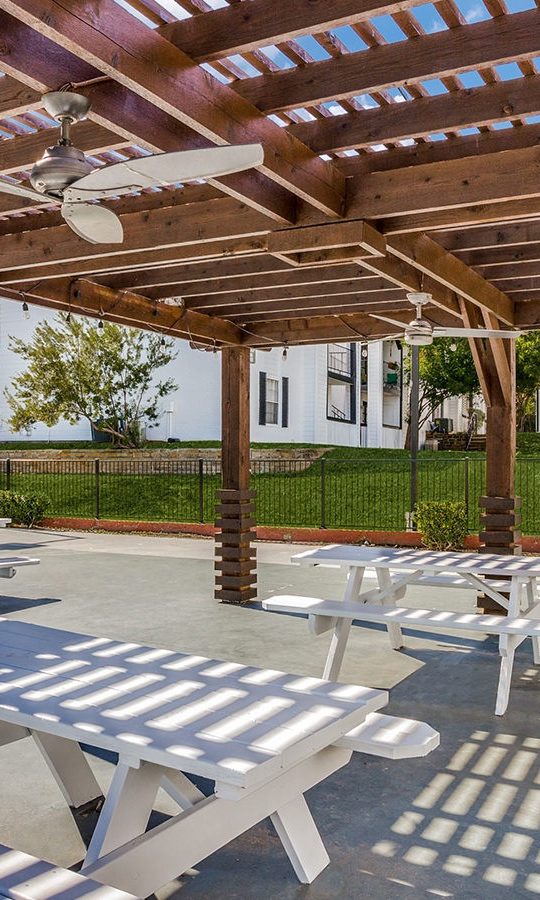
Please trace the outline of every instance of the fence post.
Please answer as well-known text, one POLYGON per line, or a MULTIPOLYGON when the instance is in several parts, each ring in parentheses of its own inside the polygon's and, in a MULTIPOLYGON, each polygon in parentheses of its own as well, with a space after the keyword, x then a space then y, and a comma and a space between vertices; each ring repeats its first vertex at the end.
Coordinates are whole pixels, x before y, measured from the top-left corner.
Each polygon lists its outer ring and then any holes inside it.
POLYGON ((320 519, 321 521, 320 526, 321 530, 326 528, 326 461, 323 456, 321 459, 321 515, 320 519))
POLYGON ((199 519, 200 523, 204 524, 204 465, 203 460, 201 457, 198 461, 198 484, 199 506, 199 519))
POLYGON ((100 518, 100 461, 97 457, 94 462, 95 478, 95 516, 96 520, 100 518))
POLYGON ((468 524, 469 516, 469 458, 465 456, 464 463, 464 499, 466 512, 467 522, 468 524))
POLYGON ((11 487, 11 460, 9 457, 6 461, 6 490, 10 491, 11 487))

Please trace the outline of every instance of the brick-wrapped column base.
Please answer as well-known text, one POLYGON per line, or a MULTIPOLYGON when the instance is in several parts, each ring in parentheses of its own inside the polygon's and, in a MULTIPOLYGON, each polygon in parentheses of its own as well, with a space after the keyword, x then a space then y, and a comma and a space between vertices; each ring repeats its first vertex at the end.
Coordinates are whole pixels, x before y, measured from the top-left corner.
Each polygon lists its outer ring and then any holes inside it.
POLYGON ((254 516, 256 492, 251 490, 235 490, 230 489, 217 491, 220 502, 217 508, 216 528, 220 530, 215 534, 215 552, 216 586, 215 597, 222 602, 234 604, 245 604, 256 597, 256 551, 254 546, 256 521, 254 516))
MULTIPOLYGON (((521 498, 484 496, 480 498, 479 504, 481 509, 480 553, 487 553, 509 555, 521 555, 521 532, 519 527, 521 523, 521 498)), ((506 615, 506 611, 492 599, 482 594, 478 594, 478 607, 485 612, 496 613, 506 615)))

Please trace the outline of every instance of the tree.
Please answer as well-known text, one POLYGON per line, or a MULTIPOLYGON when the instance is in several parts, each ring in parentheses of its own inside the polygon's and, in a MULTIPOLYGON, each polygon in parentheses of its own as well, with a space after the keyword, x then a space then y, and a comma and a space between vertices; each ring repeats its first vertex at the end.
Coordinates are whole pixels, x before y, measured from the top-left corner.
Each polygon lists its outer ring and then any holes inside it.
POLYGON ((524 430, 527 420, 534 412, 534 402, 536 393, 540 386, 540 332, 535 331, 521 336, 516 340, 516 383, 517 387, 516 410, 517 427, 519 431, 524 430))
POLYGON ((50 427, 63 418, 73 425, 85 418, 94 428, 112 435, 115 444, 126 447, 140 446, 144 424, 156 424, 159 420, 161 401, 177 388, 173 379, 155 380, 156 372, 177 357, 173 341, 151 333, 104 322, 98 326, 83 318, 60 314, 53 324, 43 321, 37 325, 31 341, 10 337, 10 348, 27 363, 27 369, 15 378, 11 390, 4 391, 12 413, 8 423, 14 431, 30 428, 40 421, 50 427))
POLYGON ((420 376, 422 392, 430 408, 430 412, 450 397, 468 396, 469 418, 473 415, 473 406, 474 396, 480 392, 479 381, 467 338, 454 339, 441 338, 435 340, 430 346, 423 348, 420 357, 420 376))
MULTIPOLYGON (((469 409, 471 413, 474 394, 479 392, 479 382, 467 339, 436 338, 431 345, 421 348, 419 357, 420 377, 419 416, 419 429, 421 429, 432 416, 435 409, 450 397, 465 395, 469 396, 469 409)), ((410 447, 410 417, 408 417, 409 425, 406 438, 406 446, 410 447)), ((408 358, 406 370, 410 381, 410 362, 408 358)))

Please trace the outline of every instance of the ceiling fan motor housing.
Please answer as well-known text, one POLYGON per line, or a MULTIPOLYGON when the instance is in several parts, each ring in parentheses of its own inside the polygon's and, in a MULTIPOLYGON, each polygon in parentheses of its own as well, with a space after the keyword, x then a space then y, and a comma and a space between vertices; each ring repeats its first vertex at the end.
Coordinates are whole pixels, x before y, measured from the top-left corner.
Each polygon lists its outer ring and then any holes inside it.
POLYGON ((61 197, 64 189, 82 177, 92 172, 94 168, 82 151, 78 150, 72 146, 59 144, 47 149, 41 159, 33 166, 30 176, 30 180, 34 188, 39 192, 55 194, 61 197))

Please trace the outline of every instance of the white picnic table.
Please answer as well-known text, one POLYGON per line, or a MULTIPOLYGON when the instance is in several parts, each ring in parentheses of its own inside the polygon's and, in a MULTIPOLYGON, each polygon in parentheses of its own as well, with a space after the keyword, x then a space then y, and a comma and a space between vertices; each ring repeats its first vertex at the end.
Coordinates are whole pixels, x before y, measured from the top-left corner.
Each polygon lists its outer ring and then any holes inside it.
POLYGON ((319 679, 109 639, 72 633, 5 618, 0 620, 0 745, 31 736, 37 743, 72 810, 86 808, 102 794, 78 741, 119 754, 112 782, 98 819, 81 872, 96 881, 144 898, 269 815, 300 881, 310 883, 330 861, 303 796, 306 791, 348 763, 354 750, 394 758, 424 756, 438 744, 439 735, 426 724, 376 713, 388 703, 387 692, 356 685, 335 684, 319 679), (145 833, 157 789, 161 784, 181 809, 178 815, 145 833), (210 778, 216 786, 207 798, 185 774, 210 778))
POLYGON ((37 565, 41 562, 38 558, 22 557, 0 557, 0 578, 11 578, 15 576, 18 568, 29 566, 37 565))
POLYGON ((262 603, 265 609, 278 612, 300 612, 308 615, 312 632, 318 635, 333 628, 333 634, 322 677, 335 681, 339 676, 352 622, 356 619, 386 624, 392 648, 399 649, 403 646, 402 625, 498 634, 501 665, 495 713, 501 715, 507 710, 515 650, 528 637, 532 638, 534 664, 540 664, 540 598, 537 591, 537 580, 540 576, 540 558, 475 553, 344 545, 328 545, 293 555, 292 561, 301 565, 341 567, 347 570, 347 581, 342 599, 334 600, 292 596, 272 597, 262 603), (447 587, 482 591, 508 611, 508 616, 464 614, 442 609, 421 609, 398 606, 410 585, 424 585, 439 589, 447 587), (370 586, 369 570, 374 570, 377 587, 370 586))

